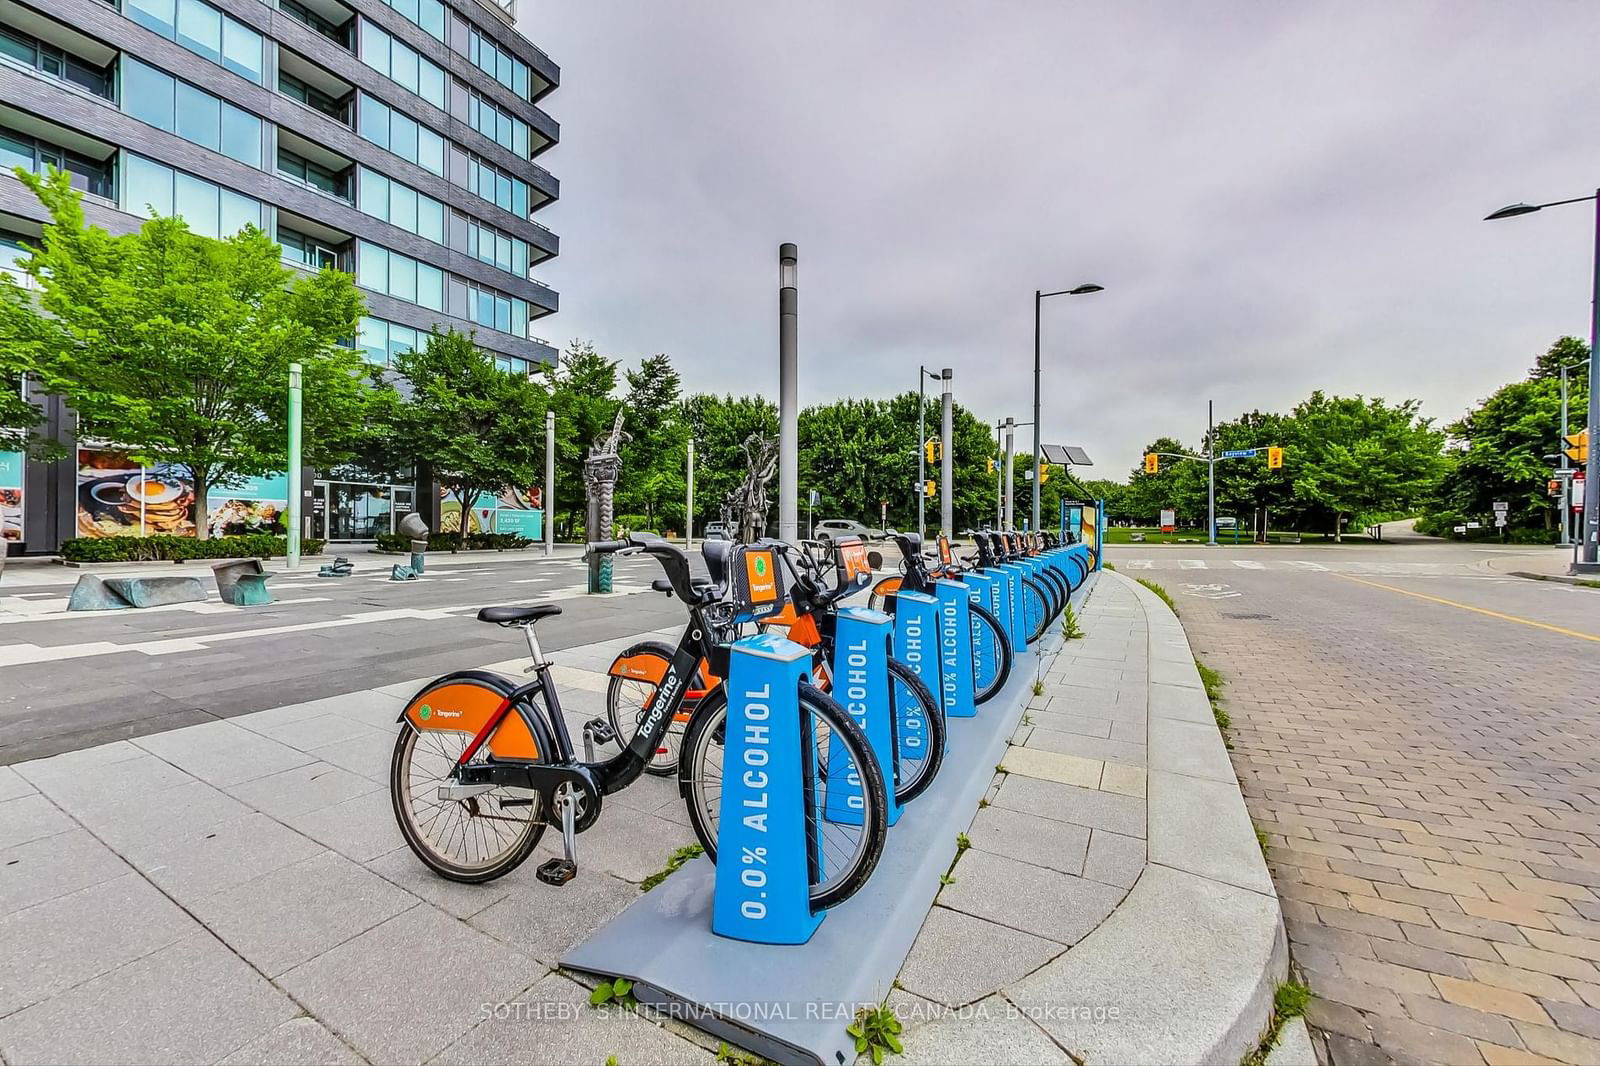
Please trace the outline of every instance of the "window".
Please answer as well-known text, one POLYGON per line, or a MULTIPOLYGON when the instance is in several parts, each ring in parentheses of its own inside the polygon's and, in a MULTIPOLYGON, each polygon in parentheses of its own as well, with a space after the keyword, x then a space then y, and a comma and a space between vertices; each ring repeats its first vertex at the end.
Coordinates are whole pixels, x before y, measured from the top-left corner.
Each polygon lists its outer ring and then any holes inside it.
POLYGON ((193 232, 211 237, 232 236, 249 224, 259 228, 263 225, 262 205, 259 201, 137 155, 124 151, 125 176, 121 208, 144 218, 153 214, 182 216, 193 232))
POLYGON ((444 273, 438 268, 362 240, 358 245, 356 278, 360 286, 437 311, 443 311, 444 273))
POLYGON ((277 238, 282 250, 282 258, 316 271, 325 268, 339 269, 339 256, 337 251, 315 238, 280 225, 277 238))
POLYGON ((123 66, 123 111, 152 125, 252 166, 261 167, 262 123, 259 118, 129 56, 125 56, 123 66))
POLYGON ((41 174, 50 166, 68 172, 72 187, 108 200, 115 195, 114 168, 113 156, 103 160, 95 160, 59 146, 12 130, 0 129, 0 166, 7 171, 16 166, 41 174))
POLYGON ((465 186, 482 198, 525 219, 529 213, 529 188, 526 183, 509 175, 493 165, 475 156, 468 156, 466 160, 465 186))
POLYGON ((279 8, 285 13, 347 49, 352 47, 352 29, 356 23, 353 17, 338 25, 296 0, 279 0, 279 8))
POLYGON ((444 71, 400 41, 393 38, 371 22, 363 22, 362 27, 361 57, 365 63, 409 91, 422 97, 442 110, 446 107, 445 80, 444 71))
POLYGON ((14 29, 0 28, 0 55, 41 71, 49 76, 76 86, 106 99, 112 99, 114 82, 111 66, 98 67, 80 60, 57 47, 14 29))
POLYGON ((445 42, 445 12, 441 0, 383 0, 386 4, 441 42, 445 42))
POLYGON ((444 223, 444 204, 366 167, 358 169, 358 207, 367 214, 384 220, 409 232, 441 244, 445 242, 444 223))
POLYGON ((394 111, 380 101, 363 93, 360 98, 360 135, 408 161, 412 162, 437 175, 444 176, 445 142, 443 137, 407 116, 394 111))
POLYGON ((476 66, 524 99, 530 99, 530 69, 528 65, 500 48, 475 27, 470 27, 468 39, 468 58, 476 66))
POLYGON ((478 259, 524 279, 528 274, 530 251, 528 243, 468 216, 465 220, 467 232, 466 252, 478 259))
POLYGON ((352 167, 337 171, 310 160, 289 149, 279 146, 277 168, 279 172, 321 191, 345 200, 350 201, 350 178, 352 167))
POLYGON ((463 90, 469 94, 469 124, 481 133, 522 157, 527 158, 529 149, 529 128, 527 124, 500 109, 477 93, 463 86, 463 90))
POLYGON ((467 282, 468 297, 465 317, 485 327, 520 336, 526 336, 529 311, 526 301, 471 282, 467 282))
POLYGON ((199 0, 123 0, 123 9, 132 20, 194 52, 259 85, 263 79, 263 38, 253 29, 199 0))
POLYGON ((346 125, 351 125, 350 105, 353 92, 342 98, 336 98, 325 92, 304 82, 290 74, 280 71, 279 78, 279 91, 285 95, 332 117, 346 125))

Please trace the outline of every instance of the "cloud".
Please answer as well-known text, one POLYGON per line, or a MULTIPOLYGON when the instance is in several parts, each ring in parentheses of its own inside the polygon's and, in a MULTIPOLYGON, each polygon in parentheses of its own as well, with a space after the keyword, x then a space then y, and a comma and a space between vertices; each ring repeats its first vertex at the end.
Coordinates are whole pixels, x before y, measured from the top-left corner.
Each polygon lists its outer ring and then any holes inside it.
POLYGON ((692 389, 776 394, 776 249, 785 240, 800 245, 801 402, 912 389, 918 364, 954 367, 957 398, 983 418, 1029 418, 1034 291, 1099 281, 1106 293, 1046 301, 1044 319, 1045 440, 1085 445, 1103 476, 1120 477, 1155 435, 1199 436, 1209 398, 1222 418, 1254 408, 1285 410, 1314 389, 1423 400, 1426 413, 1449 419, 1524 369, 1560 333, 1587 334, 1593 223, 1583 204, 1492 225, 1478 220, 1502 203, 1582 196, 1600 171, 1591 56, 1600 10, 1580 3, 1513 5, 1466 0, 1432 3, 1082 3, 810 0, 790 5, 689 0, 522 0, 518 26, 563 66, 563 84, 544 104, 562 122, 563 142, 540 160, 562 178, 563 199, 538 217, 562 235, 563 254, 539 273, 561 292, 563 311, 542 325, 551 340, 580 336, 627 360, 666 350, 692 389))

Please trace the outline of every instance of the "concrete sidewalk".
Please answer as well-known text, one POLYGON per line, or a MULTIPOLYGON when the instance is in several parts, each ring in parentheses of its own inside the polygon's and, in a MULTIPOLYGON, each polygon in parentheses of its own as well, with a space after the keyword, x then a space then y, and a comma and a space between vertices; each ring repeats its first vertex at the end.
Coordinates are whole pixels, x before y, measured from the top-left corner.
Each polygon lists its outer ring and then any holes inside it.
MULTIPOLYGON (((560 845, 552 832, 521 870, 484 886, 458 885, 432 876, 402 844, 387 797, 388 763, 400 707, 420 683, 404 682, 0 768, 0 1058, 4 1063, 147 1062, 606 1063, 713 1062, 716 1043, 681 1023, 588 1006, 589 978, 557 969, 560 957, 639 896, 640 883, 694 838, 674 782, 648 776, 608 801, 628 811, 580 837, 581 877, 559 892, 534 880, 533 868, 560 845)), ((890 999, 907 1024, 905 1062, 1234 1061, 1258 1040, 1284 959, 1277 904, 1180 627, 1165 606, 1130 580, 1106 572, 1082 612, 1087 639, 1067 644, 1042 670, 1043 686, 968 831, 971 842, 927 920, 890 999)), ((642 632, 553 654, 572 731, 604 709, 605 666, 642 632)), ((1286 1046, 1283 1063, 1310 1063, 1286 1046)))

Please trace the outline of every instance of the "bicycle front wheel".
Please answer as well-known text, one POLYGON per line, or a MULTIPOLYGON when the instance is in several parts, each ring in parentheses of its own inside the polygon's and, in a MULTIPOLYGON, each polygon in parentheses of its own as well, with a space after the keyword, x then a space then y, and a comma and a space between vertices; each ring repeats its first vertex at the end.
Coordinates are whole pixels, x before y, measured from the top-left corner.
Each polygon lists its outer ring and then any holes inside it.
POLYGON ((1023 577, 1024 624, 1028 632, 1027 643, 1032 645, 1044 634, 1051 618, 1051 598, 1047 590, 1031 577, 1023 577))
MULTIPOLYGON (((801 752, 801 765, 811 771, 805 786, 806 836, 816 843, 816 862, 812 864, 811 903, 816 910, 831 907, 851 897, 867 881, 881 854, 887 832, 885 782, 875 757, 861 728, 836 702, 811 684, 801 684, 799 694, 801 736, 808 749, 801 752), (828 817, 827 791, 851 777, 859 779, 861 806, 849 820, 828 817)), ((685 734, 681 770, 681 784, 693 829, 711 861, 716 862, 720 821, 727 712, 725 687, 719 687, 704 699, 691 718, 685 734)))
POLYGON ((1008 680, 1012 665, 1013 650, 1008 634, 993 613, 980 604, 972 603, 971 608, 971 625, 974 648, 983 647, 995 649, 987 656, 974 655, 974 697, 977 704, 985 703, 1001 690, 1008 680))
POLYGON ((895 713, 894 793, 897 803, 903 805, 922 793, 933 782, 944 757, 946 725, 944 711, 935 695, 909 665, 890 658, 888 665, 891 700, 895 713))

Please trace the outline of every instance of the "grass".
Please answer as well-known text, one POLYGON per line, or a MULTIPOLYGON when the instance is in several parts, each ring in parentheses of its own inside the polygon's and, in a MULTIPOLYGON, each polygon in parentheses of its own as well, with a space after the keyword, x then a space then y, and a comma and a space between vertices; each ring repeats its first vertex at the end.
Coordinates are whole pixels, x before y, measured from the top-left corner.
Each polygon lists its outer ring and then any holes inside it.
POLYGON ((1117 567, 1112 563, 1108 562, 1104 562, 1102 565, 1104 569, 1115 571, 1117 567))
POLYGON ((1286 1022, 1305 1013, 1311 997, 1311 990, 1299 981, 1289 980, 1279 985, 1275 991, 1273 1010, 1268 1025, 1257 1046, 1244 1056, 1239 1066, 1262 1066, 1277 1042, 1281 1028, 1286 1022))
POLYGON ((1084 634, 1080 626, 1078 618, 1070 602, 1064 609, 1061 630, 1063 639, 1068 641, 1083 638, 1084 634))
POLYGON ((1032 685, 1032 695, 1037 696, 1042 696, 1045 690, 1045 686, 1042 679, 1035 679, 1032 685))
POLYGON ((1575 582, 1576 585, 1580 587, 1600 589, 1600 580, 1583 579, 1575 582))
POLYGON ((697 843, 678 848, 669 858, 665 867, 644 879, 640 884, 641 891, 647 892, 656 887, 690 860, 703 854, 705 849, 697 843))
MULTIPOLYGON (((1106 530, 1105 543, 1113 545, 1160 544, 1202 544, 1206 542, 1206 533, 1203 528, 1181 529, 1171 533, 1163 533, 1156 527, 1111 527, 1106 530), (1144 539, 1138 542, 1131 540, 1134 533, 1143 533, 1144 539)), ((1290 530, 1269 530, 1268 538, 1299 535, 1301 544, 1336 544, 1333 534, 1322 532, 1297 532, 1290 530)), ((1380 543, 1361 530, 1346 530, 1342 544, 1376 544, 1380 543)), ((1218 544, 1225 546, 1234 546, 1233 530, 1221 529, 1217 536, 1218 544)), ((1242 547, 1253 545, 1253 532, 1241 528, 1237 545, 1242 547)), ((1267 547, 1283 542, 1269 539, 1267 547)))
POLYGON ((1263 830, 1256 826, 1255 833, 1258 844, 1264 858, 1268 856, 1270 849, 1269 835, 1263 830))
POLYGON ((1195 657, 1195 664, 1200 676, 1217 725, 1223 736, 1226 745, 1231 749, 1231 743, 1228 739, 1228 731, 1231 726, 1231 718, 1227 711, 1221 704, 1224 681, 1221 674, 1195 657))
POLYGON ((1172 610, 1175 615, 1179 614, 1176 604, 1169 593, 1160 584, 1140 577, 1137 581, 1156 595, 1172 610))

